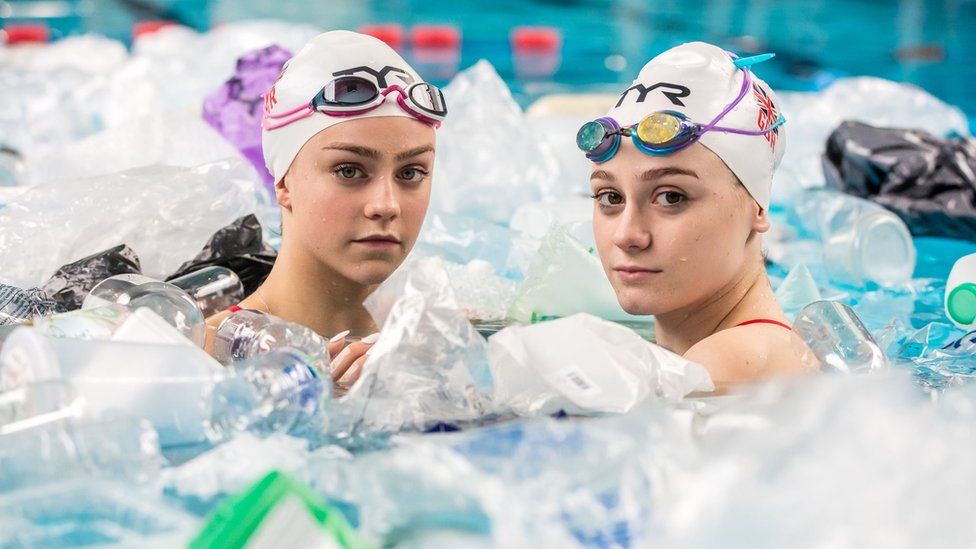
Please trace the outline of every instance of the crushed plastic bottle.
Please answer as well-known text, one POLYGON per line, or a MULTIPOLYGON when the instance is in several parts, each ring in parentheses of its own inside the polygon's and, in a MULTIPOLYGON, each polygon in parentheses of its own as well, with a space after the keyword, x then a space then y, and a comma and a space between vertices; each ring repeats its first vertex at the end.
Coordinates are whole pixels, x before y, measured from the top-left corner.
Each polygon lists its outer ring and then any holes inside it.
POLYGON ((179 277, 170 279, 169 283, 183 290, 194 298, 204 317, 208 317, 240 302, 244 297, 244 288, 242 282, 235 272, 225 267, 213 266, 200 269, 179 277))
POLYGON ((46 337, 34 330, 22 328, 8 338, 0 354, 0 378, 8 377, 6 371, 18 371, 17 379, 39 381, 53 377, 70 380, 93 414, 120 413, 152 421, 163 448, 218 442, 238 431, 249 430, 261 434, 292 431, 321 431, 325 424, 325 409, 331 393, 331 382, 322 380, 310 359, 296 350, 278 349, 228 367, 222 367, 201 349, 187 345, 168 345, 46 337))
POLYGON ((853 374, 867 373, 887 368, 888 363, 883 351, 874 340, 870 333, 850 307, 835 301, 817 301, 806 306, 797 315, 793 325, 794 332, 798 334, 814 357, 822 370, 853 374))
POLYGON ((113 304, 121 305, 132 311, 144 308, 151 310, 175 328, 190 341, 202 347, 206 337, 206 328, 204 316, 195 299, 182 289, 174 284, 163 282, 138 274, 124 274, 114 276, 102 281, 93 288, 83 303, 83 309, 101 308, 113 304))
POLYGON ((837 281, 855 285, 863 285, 867 280, 882 285, 903 284, 911 279, 916 263, 916 250, 910 233, 904 222, 896 215, 882 207, 867 200, 825 189, 817 189, 805 192, 795 206, 795 222, 809 234, 821 240, 824 246, 824 263, 831 278, 837 281))
POLYGON ((285 321, 273 315, 256 310, 242 309, 231 314, 222 321, 215 334, 213 345, 213 356, 224 365, 255 357, 275 349, 286 348, 299 350, 307 356, 319 373, 327 374, 330 358, 326 340, 310 329, 298 324, 285 321))

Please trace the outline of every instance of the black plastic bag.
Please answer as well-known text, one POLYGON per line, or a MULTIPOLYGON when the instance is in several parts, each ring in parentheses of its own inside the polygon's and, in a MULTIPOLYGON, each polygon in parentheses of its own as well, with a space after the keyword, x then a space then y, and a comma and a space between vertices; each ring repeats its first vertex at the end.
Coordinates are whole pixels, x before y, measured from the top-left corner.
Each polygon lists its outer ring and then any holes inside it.
POLYGON ((124 244, 86 257, 61 267, 41 288, 63 311, 79 309, 88 293, 102 280, 120 274, 141 273, 140 261, 134 251, 124 244))
POLYGON ((262 227, 255 215, 250 214, 236 220, 231 224, 217 231, 196 257, 180 266, 178 270, 166 279, 171 280, 202 268, 215 265, 229 268, 237 274, 241 281, 246 295, 252 294, 268 276, 278 253, 263 241, 262 227))
POLYGON ((976 241, 976 140, 962 137, 942 139, 923 131, 880 128, 849 121, 840 125, 829 137, 823 163, 827 184, 849 194, 871 199, 901 216, 915 236, 942 236, 976 241))

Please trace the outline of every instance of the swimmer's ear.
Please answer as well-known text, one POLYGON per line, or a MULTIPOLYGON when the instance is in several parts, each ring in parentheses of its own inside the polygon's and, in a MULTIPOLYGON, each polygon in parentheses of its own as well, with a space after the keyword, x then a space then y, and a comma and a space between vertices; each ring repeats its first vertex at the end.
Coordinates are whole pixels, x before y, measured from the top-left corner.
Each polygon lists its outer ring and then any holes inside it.
POLYGON ((290 211, 291 209, 291 202, 290 191, 288 181, 288 172, 275 184, 274 188, 276 199, 280 206, 290 211))
POLYGON ((768 213, 768 209, 761 207, 757 202, 753 201, 752 205, 754 209, 754 214, 752 226, 753 230, 758 233, 766 233, 770 228, 771 224, 768 213))

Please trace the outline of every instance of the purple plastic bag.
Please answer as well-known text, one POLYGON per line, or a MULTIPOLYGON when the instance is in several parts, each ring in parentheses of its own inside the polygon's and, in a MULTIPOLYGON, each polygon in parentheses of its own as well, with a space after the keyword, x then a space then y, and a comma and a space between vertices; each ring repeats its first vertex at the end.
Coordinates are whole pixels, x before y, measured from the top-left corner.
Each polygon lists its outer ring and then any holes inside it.
POLYGON ((273 178, 265 166, 261 145, 261 124, 264 102, 262 94, 270 89, 279 75, 285 62, 292 56, 291 52, 275 44, 249 53, 238 59, 234 75, 205 99, 203 107, 203 119, 239 150, 253 165, 270 189, 274 184, 273 178))

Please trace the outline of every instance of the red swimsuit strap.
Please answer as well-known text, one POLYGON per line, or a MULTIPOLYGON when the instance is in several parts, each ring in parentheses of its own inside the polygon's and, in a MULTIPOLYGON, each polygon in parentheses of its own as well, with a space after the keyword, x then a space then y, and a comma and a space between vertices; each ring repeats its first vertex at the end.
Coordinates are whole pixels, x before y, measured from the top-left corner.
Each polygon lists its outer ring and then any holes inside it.
POLYGON ((781 322, 775 320, 759 318, 750 320, 737 324, 736 327, 749 325, 752 324, 771 324, 779 326, 787 329, 792 330, 791 326, 781 322))
POLYGON ((241 309, 243 308, 238 305, 234 305, 228 308, 228 310, 229 312, 233 313, 243 310, 241 309))

